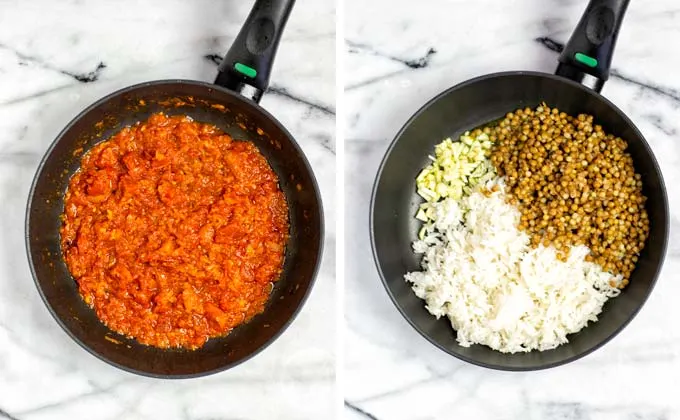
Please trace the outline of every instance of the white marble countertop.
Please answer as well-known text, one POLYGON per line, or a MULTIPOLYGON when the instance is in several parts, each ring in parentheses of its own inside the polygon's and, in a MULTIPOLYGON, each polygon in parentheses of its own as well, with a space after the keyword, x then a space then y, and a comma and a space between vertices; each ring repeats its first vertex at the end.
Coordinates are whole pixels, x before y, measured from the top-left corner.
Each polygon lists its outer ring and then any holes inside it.
POLYGON ((368 226, 370 190, 381 158, 398 130, 421 105, 443 90, 471 77, 501 70, 555 71, 557 54, 548 46, 566 42, 587 2, 571 0, 478 0, 434 0, 419 3, 348 0, 345 12, 346 63, 345 67, 346 196, 345 200, 346 250, 345 419, 603 420, 680 420, 680 316, 678 271, 680 267, 680 87, 680 54, 675 46, 680 40, 680 10, 675 0, 632 1, 624 21, 613 63, 612 76, 602 93, 624 110, 646 136, 658 159, 668 188, 672 218, 670 245, 664 268, 652 295, 640 313, 622 333, 598 351, 578 361, 546 371, 519 373, 494 371, 466 364, 435 348, 408 325, 391 302, 380 281, 371 256, 368 226))
POLYGON ((326 211, 326 250, 323 265, 312 293, 302 312, 282 337, 255 358, 231 370, 200 379, 165 381, 135 376, 112 367, 85 352, 62 331, 43 305, 31 278, 24 248, 24 213, 29 187, 39 160, 59 131, 83 108, 108 93, 137 82, 167 78, 184 78, 209 81, 215 77, 216 67, 210 56, 224 53, 246 17, 252 2, 211 0, 191 1, 36 1, 0 0, 0 199, 0 381, 0 419, 36 420, 41 419, 328 419, 334 407, 335 349, 335 226, 334 219, 335 151, 335 9, 333 1, 297 1, 282 41, 272 75, 272 91, 260 102, 293 133, 311 162, 321 188, 326 211))

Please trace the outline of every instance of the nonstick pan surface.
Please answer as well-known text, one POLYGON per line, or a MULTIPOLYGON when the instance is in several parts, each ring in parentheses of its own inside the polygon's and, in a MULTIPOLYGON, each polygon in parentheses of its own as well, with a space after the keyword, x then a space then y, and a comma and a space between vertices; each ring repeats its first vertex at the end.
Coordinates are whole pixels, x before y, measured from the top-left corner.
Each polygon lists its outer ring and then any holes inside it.
MULTIPOLYGON (((626 326, 640 309, 653 289, 665 255, 669 230, 668 199, 660 170, 649 146, 640 132, 622 111, 596 91, 565 77, 582 80, 584 68, 562 67, 557 69, 561 76, 535 72, 511 72, 486 75, 460 84, 442 93, 424 106, 405 124, 391 144, 379 169, 372 195, 370 213, 371 242, 378 270, 389 295, 401 313, 414 328, 437 347, 463 360, 486 367, 509 370, 530 370, 546 368, 570 362, 593 351, 607 342, 626 326), (422 200, 416 193, 415 179, 421 169, 427 165, 434 146, 446 138, 457 138, 464 132, 496 120, 521 107, 536 107, 543 102, 571 115, 586 113, 594 116, 597 124, 603 125, 604 130, 626 140, 637 173, 642 175, 643 193, 648 199, 646 206, 650 220, 650 235, 627 287, 620 296, 607 302, 598 322, 592 323, 580 332, 569 336, 569 343, 550 351, 509 354, 504 354, 480 345, 462 347, 456 341, 456 335, 447 318, 436 319, 425 308, 425 303, 415 295, 403 277, 408 272, 421 270, 420 263, 422 255, 414 254, 411 245, 416 240, 420 222, 413 217, 422 200)), ((596 6, 609 2, 592 1, 589 10, 596 6)), ((595 85, 598 90, 603 86, 600 79, 595 85)), ((580 35, 577 29, 572 41, 580 35)), ((575 46, 571 41, 566 50, 575 46)), ((588 20, 588 10, 583 20, 588 20)))
MULTIPOLYGON (((170 80, 144 83, 121 90, 102 99, 85 110, 62 131, 50 147, 40 164, 30 192, 26 220, 26 242, 30 266, 40 294, 51 313, 66 332, 86 350, 113 365, 131 372, 156 377, 178 378, 204 375, 226 369, 244 361, 256 354, 276 339, 292 321, 301 308, 311 289, 321 259, 323 236, 323 215, 318 186, 308 162, 292 136, 274 117, 255 103, 266 88, 273 52, 270 48, 270 59, 263 65, 256 60, 247 62, 262 75, 261 81, 247 80, 222 69, 217 80, 235 90, 244 87, 250 94, 249 99, 231 89, 207 83, 182 80, 170 80), (64 208, 64 194, 71 176, 78 169, 82 154, 124 127, 143 121, 156 111, 172 115, 187 115, 197 121, 214 124, 237 140, 253 141, 278 176, 289 207, 290 231, 283 271, 273 290, 264 312, 236 328, 225 337, 210 340, 198 350, 166 350, 144 345, 114 332, 101 323, 93 310, 86 305, 79 294, 77 285, 64 263, 60 246, 60 217, 64 208)), ((244 28, 263 14, 279 21, 281 30, 292 5, 291 1, 257 2, 244 28)), ((237 40, 224 61, 243 45, 237 40)), ((244 52, 237 58, 243 62, 249 59, 244 52)))

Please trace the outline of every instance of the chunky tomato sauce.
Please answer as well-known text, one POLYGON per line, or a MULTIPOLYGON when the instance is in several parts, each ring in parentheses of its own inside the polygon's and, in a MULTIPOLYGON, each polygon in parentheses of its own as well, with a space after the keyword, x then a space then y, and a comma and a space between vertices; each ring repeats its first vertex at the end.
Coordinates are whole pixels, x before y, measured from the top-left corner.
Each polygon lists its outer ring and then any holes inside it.
POLYGON ((288 209, 276 175, 253 143, 234 140, 212 125, 195 122, 186 117, 155 114, 145 122, 124 129, 83 156, 80 170, 71 179, 66 195, 61 240, 64 257, 86 303, 92 306, 101 320, 112 329, 145 344, 165 348, 171 347, 198 348, 209 338, 223 335, 261 311, 282 268, 288 233, 288 209))

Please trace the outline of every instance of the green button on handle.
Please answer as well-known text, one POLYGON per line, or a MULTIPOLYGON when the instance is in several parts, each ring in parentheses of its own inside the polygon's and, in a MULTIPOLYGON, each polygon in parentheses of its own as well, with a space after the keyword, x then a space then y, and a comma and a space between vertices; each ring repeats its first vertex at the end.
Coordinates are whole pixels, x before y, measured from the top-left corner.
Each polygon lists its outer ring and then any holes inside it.
POLYGON ((234 66, 235 70, 249 78, 254 78, 257 76, 257 72, 255 69, 241 63, 237 62, 234 66))
POLYGON ((589 67, 593 68, 597 67, 598 63, 597 59, 594 58, 579 52, 577 52, 574 57, 577 61, 589 67))

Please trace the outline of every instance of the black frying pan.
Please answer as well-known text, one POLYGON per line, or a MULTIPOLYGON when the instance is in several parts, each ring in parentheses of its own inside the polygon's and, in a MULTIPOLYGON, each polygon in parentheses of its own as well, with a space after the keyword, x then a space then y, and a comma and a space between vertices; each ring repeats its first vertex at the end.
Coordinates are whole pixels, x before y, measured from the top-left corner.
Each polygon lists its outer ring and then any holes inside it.
POLYGON ((623 112, 599 93, 607 77, 616 37, 629 0, 591 0, 575 31, 560 57, 556 75, 533 72, 511 72, 491 74, 467 81, 442 93, 423 106, 404 126, 391 144, 380 167, 372 194, 370 228, 374 257, 385 287, 396 306, 412 326, 437 347, 463 360, 486 367, 509 370, 531 370, 551 367, 572 361, 593 351, 608 341, 624 328, 641 308, 652 290, 665 255, 669 229, 668 200, 660 169, 644 137, 623 112), (606 304, 598 322, 569 337, 569 343, 549 351, 504 355, 480 344, 466 348, 457 344, 455 333, 447 319, 436 320, 424 307, 424 302, 417 298, 402 276, 407 272, 419 270, 421 256, 412 252, 411 243, 416 239, 420 223, 414 217, 421 200, 416 193, 415 179, 420 170, 429 163, 428 156, 435 145, 447 137, 458 138, 463 132, 498 119, 520 107, 537 107, 542 101, 571 115, 590 113, 605 130, 626 140, 637 172, 642 175, 644 195, 649 198, 646 204, 650 220, 650 235, 627 287, 621 295, 606 304), (589 78, 592 82, 592 89, 583 85, 589 78))
POLYGON ((169 80, 144 83, 123 89, 100 100, 82 112, 63 130, 52 144, 40 164, 30 191, 26 221, 26 243, 31 270, 43 300, 61 327, 86 350, 113 365, 138 374, 160 377, 188 377, 208 374, 229 368, 249 358, 264 348, 281 334, 299 311, 311 289, 321 258, 323 235, 323 219, 320 195, 313 173, 304 155, 290 133, 272 116, 257 103, 267 86, 273 59, 294 0, 257 0, 247 20, 221 65, 215 84, 182 80, 169 80), (264 155, 278 176, 289 207, 290 231, 283 272, 274 289, 264 312, 223 338, 209 340, 203 347, 195 351, 167 350, 146 346, 113 332, 101 323, 93 310, 84 303, 62 257, 60 246, 60 215, 63 211, 63 197, 70 177, 79 167, 80 155, 75 152, 81 147, 86 150, 124 127, 145 119, 159 111, 187 115, 198 121, 214 124, 236 139, 252 141, 264 155))

